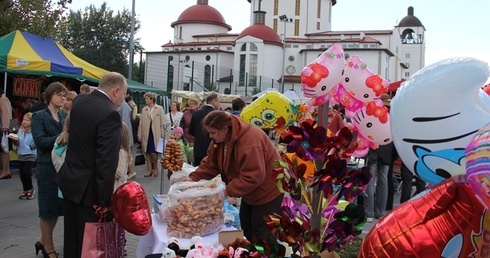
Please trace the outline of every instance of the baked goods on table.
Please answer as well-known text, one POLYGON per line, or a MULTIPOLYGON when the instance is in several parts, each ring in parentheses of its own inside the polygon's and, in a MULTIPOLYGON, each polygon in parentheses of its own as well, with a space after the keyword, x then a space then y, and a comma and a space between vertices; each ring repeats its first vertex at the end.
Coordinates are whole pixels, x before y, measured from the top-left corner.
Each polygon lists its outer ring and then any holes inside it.
POLYGON ((194 236, 202 236, 217 232, 221 229, 224 223, 223 207, 225 184, 222 182, 215 182, 206 180, 202 180, 197 182, 177 182, 170 187, 168 194, 170 201, 169 209, 170 211, 170 217, 167 229, 167 233, 170 237, 185 238, 191 238, 194 236))

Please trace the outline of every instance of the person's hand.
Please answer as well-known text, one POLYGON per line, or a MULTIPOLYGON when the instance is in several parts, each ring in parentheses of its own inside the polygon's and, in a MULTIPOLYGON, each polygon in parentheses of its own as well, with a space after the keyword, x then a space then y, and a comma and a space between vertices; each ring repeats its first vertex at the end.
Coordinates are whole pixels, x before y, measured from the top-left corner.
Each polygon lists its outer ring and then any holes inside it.
POLYGON ((140 143, 141 141, 141 136, 138 136, 137 138, 140 143))

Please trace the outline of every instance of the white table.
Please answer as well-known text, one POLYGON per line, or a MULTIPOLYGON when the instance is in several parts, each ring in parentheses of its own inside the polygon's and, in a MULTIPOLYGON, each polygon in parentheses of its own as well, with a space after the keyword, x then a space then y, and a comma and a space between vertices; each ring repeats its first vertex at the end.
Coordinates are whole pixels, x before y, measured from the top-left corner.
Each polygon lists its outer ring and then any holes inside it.
MULTIPOLYGON (((152 214, 152 227, 150 231, 147 235, 140 237, 137 248, 136 253, 137 258, 143 258, 149 254, 162 253, 164 248, 167 247, 169 237, 167 233, 167 224, 162 222, 158 219, 156 214, 152 214)), ((203 242, 207 246, 214 246, 216 247, 219 243, 219 237, 218 232, 204 236, 202 236, 203 242)), ((179 242, 179 247, 183 249, 190 247, 192 244, 191 239, 178 238, 179 242)), ((237 230, 233 227, 227 227, 223 225, 221 231, 226 231, 237 230)))

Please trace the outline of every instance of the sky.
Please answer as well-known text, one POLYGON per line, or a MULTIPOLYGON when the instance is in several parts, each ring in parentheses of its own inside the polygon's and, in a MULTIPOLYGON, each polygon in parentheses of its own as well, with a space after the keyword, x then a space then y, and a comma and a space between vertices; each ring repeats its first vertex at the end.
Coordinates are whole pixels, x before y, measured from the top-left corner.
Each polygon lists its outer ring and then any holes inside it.
MULTIPOLYGON (((401 19, 407 15, 407 7, 414 6, 414 15, 421 21, 425 28, 426 50, 426 66, 444 59, 455 57, 472 57, 490 63, 490 32, 487 18, 490 7, 490 0, 472 0, 468 1, 444 0, 338 0, 332 11, 332 30, 391 30, 401 19)), ((135 14, 141 22, 141 28, 134 38, 140 38, 145 51, 161 51, 161 46, 173 38, 173 28, 169 25, 178 19, 179 15, 187 8, 196 4, 197 0, 135 0, 135 14)), ((231 33, 239 33, 250 25, 249 16, 250 5, 247 0, 209 0, 209 5, 217 9, 223 16, 227 24, 232 26, 231 33)), ((83 10, 90 5, 100 8, 103 2, 107 2, 110 9, 115 11, 126 9, 131 12, 133 0, 106 1, 102 0, 74 0, 69 7, 73 10, 83 10)))

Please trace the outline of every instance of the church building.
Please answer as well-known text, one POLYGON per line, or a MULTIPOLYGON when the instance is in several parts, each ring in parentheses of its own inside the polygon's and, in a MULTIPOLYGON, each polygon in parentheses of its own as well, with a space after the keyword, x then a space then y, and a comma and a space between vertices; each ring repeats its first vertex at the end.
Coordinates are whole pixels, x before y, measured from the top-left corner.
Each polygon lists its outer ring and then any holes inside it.
POLYGON ((335 10, 336 0, 248 0, 250 7, 251 25, 238 34, 229 33, 233 26, 227 24, 219 10, 212 6, 212 0, 197 0, 196 4, 185 9, 170 26, 174 29, 173 39, 162 45, 162 51, 146 52, 145 83, 164 90, 215 91, 221 93, 248 96, 268 88, 274 88, 281 92, 293 90, 301 95, 301 83, 300 74, 302 69, 335 43, 341 44, 347 57, 357 55, 368 64, 368 68, 391 82, 396 82, 407 78, 425 66, 425 28, 421 22, 414 14, 414 7, 408 7, 407 13, 393 29, 340 31, 332 31, 331 15, 335 10))

